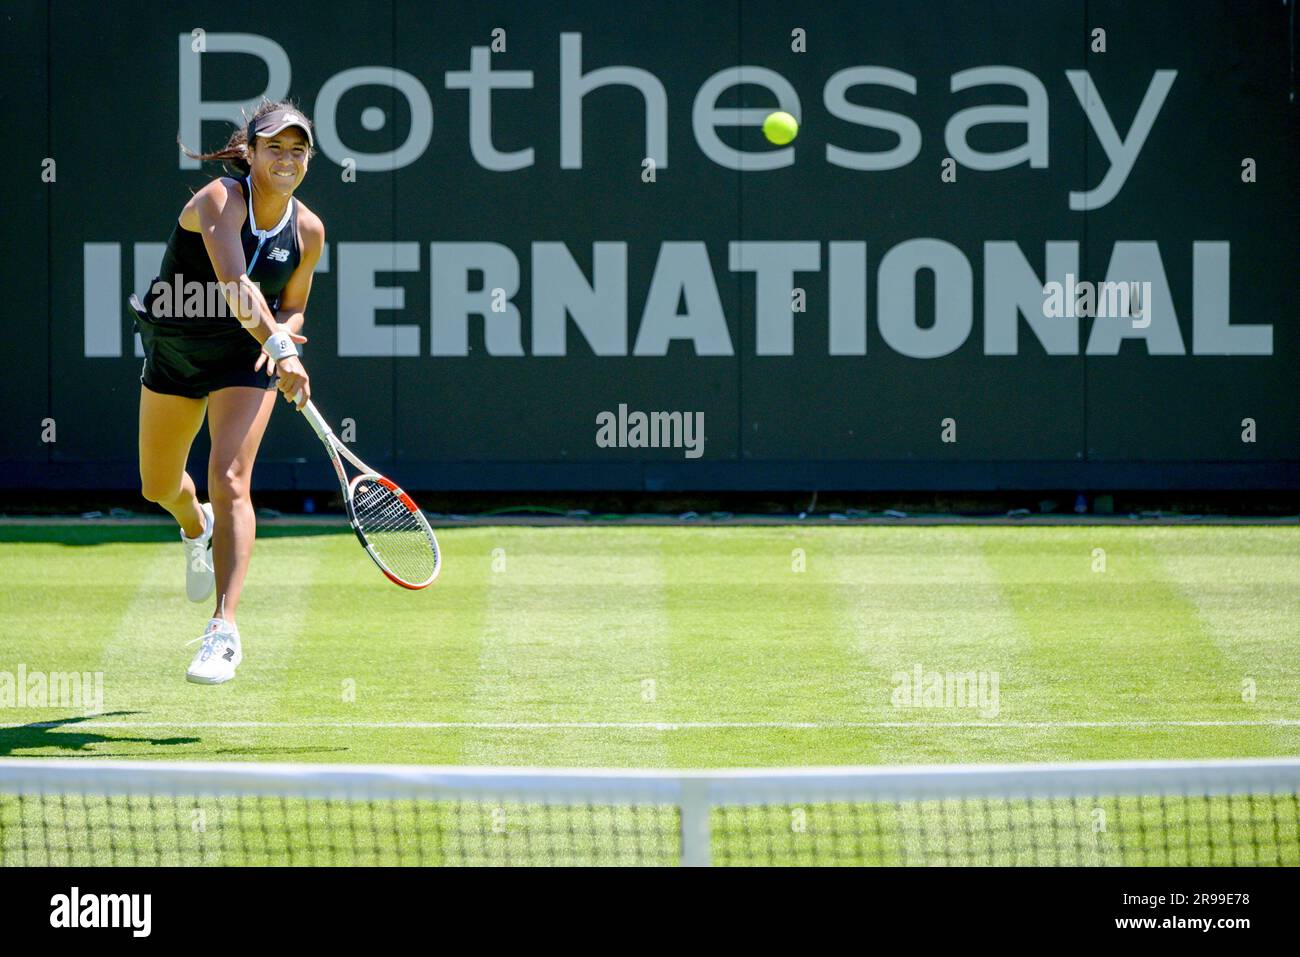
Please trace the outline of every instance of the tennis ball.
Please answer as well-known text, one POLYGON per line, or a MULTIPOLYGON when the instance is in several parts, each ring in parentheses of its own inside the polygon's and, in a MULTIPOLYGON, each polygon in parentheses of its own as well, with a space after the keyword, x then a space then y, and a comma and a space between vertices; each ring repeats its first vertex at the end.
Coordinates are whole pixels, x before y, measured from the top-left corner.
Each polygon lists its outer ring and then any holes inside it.
POLYGON ((764 121, 762 127, 764 134, 769 141, 776 145, 785 145, 792 141, 798 133, 798 122, 790 113, 778 111, 768 115, 764 121))

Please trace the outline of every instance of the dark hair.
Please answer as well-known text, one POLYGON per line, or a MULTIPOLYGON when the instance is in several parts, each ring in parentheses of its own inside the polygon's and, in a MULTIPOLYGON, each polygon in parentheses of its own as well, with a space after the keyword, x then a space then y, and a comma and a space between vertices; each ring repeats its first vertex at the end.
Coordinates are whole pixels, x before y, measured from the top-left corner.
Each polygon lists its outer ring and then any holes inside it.
MULTIPOLYGON (((180 143, 181 148, 188 157, 202 161, 212 161, 223 162, 241 176, 247 176, 250 170, 247 156, 248 150, 248 128, 253 121, 277 110, 292 110, 304 116, 307 123, 311 122, 293 102, 288 100, 274 101, 265 98, 251 115, 246 115, 244 124, 237 126, 231 134, 225 146, 218 150, 206 153, 195 153, 180 143)), ((315 155, 314 147, 308 146, 308 158, 315 155)))

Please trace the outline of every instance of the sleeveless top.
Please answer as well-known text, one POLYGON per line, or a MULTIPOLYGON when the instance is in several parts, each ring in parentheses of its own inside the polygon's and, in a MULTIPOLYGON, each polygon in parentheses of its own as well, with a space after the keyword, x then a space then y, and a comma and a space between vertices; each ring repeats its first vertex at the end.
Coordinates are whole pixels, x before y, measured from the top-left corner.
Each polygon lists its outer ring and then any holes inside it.
MULTIPOLYGON (((183 328, 186 336, 248 335, 220 293, 217 277, 200 232, 187 231, 177 221, 168 239, 159 275, 151 285, 143 303, 149 320, 156 325, 183 328), (155 302, 163 296, 170 297, 168 302, 155 302)), ((297 226, 297 200, 291 197, 281 220, 269 229, 255 229, 249 178, 245 177, 241 185, 248 207, 248 214, 240 233, 249 278, 256 282, 272 311, 278 308, 280 294, 301 260, 297 226)))

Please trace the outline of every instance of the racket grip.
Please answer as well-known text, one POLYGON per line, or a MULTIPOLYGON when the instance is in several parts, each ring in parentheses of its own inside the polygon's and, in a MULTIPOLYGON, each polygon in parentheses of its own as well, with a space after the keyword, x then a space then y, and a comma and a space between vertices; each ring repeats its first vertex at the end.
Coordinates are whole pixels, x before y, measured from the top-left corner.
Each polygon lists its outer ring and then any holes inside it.
POLYGON ((292 401, 295 406, 296 407, 300 405, 303 393, 300 388, 293 397, 292 401))

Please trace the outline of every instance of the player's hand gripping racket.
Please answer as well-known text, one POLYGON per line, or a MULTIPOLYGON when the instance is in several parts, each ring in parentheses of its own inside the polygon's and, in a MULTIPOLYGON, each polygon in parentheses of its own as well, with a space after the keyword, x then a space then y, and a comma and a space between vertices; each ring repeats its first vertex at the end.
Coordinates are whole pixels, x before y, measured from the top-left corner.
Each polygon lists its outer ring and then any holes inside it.
POLYGON ((377 566, 391 581, 408 589, 421 589, 432 583, 440 572, 440 551, 433 531, 421 510, 405 492, 388 478, 375 472, 348 449, 336 436, 309 399, 301 411, 326 447, 340 483, 349 520, 360 542, 377 566), (348 481, 341 458, 346 459, 362 473, 348 481))

